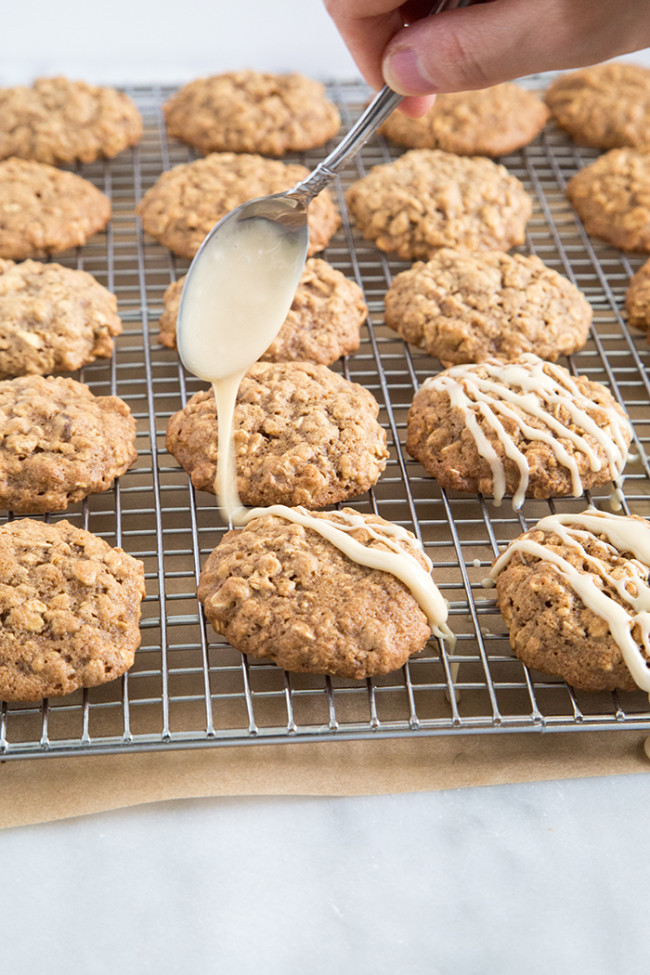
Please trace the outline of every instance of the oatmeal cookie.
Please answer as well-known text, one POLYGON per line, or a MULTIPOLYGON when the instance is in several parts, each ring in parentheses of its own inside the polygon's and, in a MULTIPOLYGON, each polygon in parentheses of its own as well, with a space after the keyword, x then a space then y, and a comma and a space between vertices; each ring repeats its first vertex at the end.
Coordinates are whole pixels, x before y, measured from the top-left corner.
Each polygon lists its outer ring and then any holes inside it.
POLYGON ((429 259, 440 247, 459 247, 471 250, 505 250, 524 241, 525 226, 532 213, 532 201, 520 182, 502 166, 484 157, 462 157, 439 150, 415 149, 406 153, 394 162, 373 167, 368 174, 351 185, 346 194, 347 206, 364 236, 374 241, 381 250, 395 253, 402 259, 429 259))
POLYGON ((593 66, 561 75, 551 83, 546 95, 546 102, 559 126, 569 133, 575 141, 583 145, 608 149, 629 146, 640 146, 650 143, 650 70, 639 65, 615 62, 593 66))
POLYGON ((490 359, 478 364, 455 366, 426 381, 415 395, 407 420, 407 449, 444 488, 492 495, 498 505, 506 493, 513 496, 513 507, 519 508, 526 497, 580 496, 584 490, 619 479, 626 462, 632 432, 624 412, 605 387, 582 376, 574 377, 564 368, 528 354, 510 362, 490 359))
POLYGON ((385 297, 385 322, 407 341, 424 349, 446 366, 498 357, 510 360, 529 351, 554 362, 560 355, 573 353, 585 343, 592 317, 591 307, 580 291, 557 272, 547 267, 536 256, 510 255, 500 252, 473 253, 441 248, 428 263, 419 262, 395 277, 385 297))
POLYGON ((243 70, 197 79, 184 86, 165 103, 164 112, 167 129, 171 135, 195 147, 203 154, 218 151, 257 153, 275 157, 320 146, 339 132, 340 118, 337 108, 326 96, 323 85, 301 74, 277 74, 243 70))
POLYGON ((0 508, 22 513, 61 511, 90 494, 106 491, 115 479, 126 471, 135 460, 135 422, 126 403, 114 396, 96 397, 86 385, 68 378, 58 377, 26 376, 0 382, 0 508))
POLYGON ((62 77, 37 79, 32 86, 0 87, 0 158, 17 157, 55 165, 76 162, 90 163, 102 156, 112 158, 129 146, 135 145, 142 136, 142 120, 134 103, 127 95, 113 88, 96 86, 62 77))
MULTIPOLYGON (((254 518, 245 528, 228 532, 209 557, 201 573, 197 595, 213 628, 224 635, 236 649, 262 659, 269 659, 289 671, 336 675, 356 679, 386 673, 402 666, 411 655, 423 649, 431 633, 426 616, 407 587, 392 574, 356 563, 314 530, 270 514, 254 518)), ((350 534, 363 544, 386 550, 389 546, 368 533, 389 523, 369 513, 350 534)), ((358 518, 358 513, 345 508, 339 512, 318 513, 317 517, 342 522, 348 513, 358 518)), ((409 550, 425 570, 430 569, 413 536, 409 550)), ((406 542, 399 542, 406 552, 406 542)))
POLYGON ((624 250, 650 252, 650 145, 642 148, 624 148, 611 150, 573 176, 567 185, 567 196, 581 218, 588 233, 600 238, 624 250))
MULTIPOLYGON (((249 505, 287 504, 318 508, 361 494, 375 484, 384 468, 388 455, 385 432, 377 421, 378 404, 370 392, 338 375, 325 366, 297 362, 273 363, 255 363, 244 378, 239 390, 235 412, 235 450, 238 489, 242 502, 249 505)), ((213 492, 216 473, 218 432, 215 400, 212 389, 196 393, 183 409, 172 416, 167 428, 167 448, 189 474, 196 489, 213 492)))
MULTIPOLYGON (((289 164, 252 154, 214 153, 190 163, 181 164, 162 174, 156 183, 143 196, 136 208, 145 229, 150 235, 175 253, 186 258, 193 257, 206 235, 224 215, 250 199, 288 190, 308 175, 308 170, 300 164, 289 164)), ((329 191, 323 190, 310 205, 308 215, 310 256, 324 248, 338 227, 340 219, 329 191)))
POLYGON ((65 172, 47 164, 14 158, 0 162, 0 258, 20 260, 30 257, 42 257, 84 244, 88 238, 105 227, 111 216, 111 205, 109 199, 87 180, 73 173, 65 172))
POLYGON ((113 337, 122 331, 122 325, 117 313, 117 299, 86 272, 67 268, 55 263, 46 264, 30 260, 21 263, 0 259, 0 379, 27 374, 46 374, 54 372, 75 370, 99 357, 110 357, 113 350, 113 337))
POLYGON ((645 331, 650 332, 650 259, 637 270, 630 280, 625 297, 625 308, 630 324, 645 331))
POLYGON ((553 515, 542 519, 533 529, 516 538, 495 562, 491 574, 496 580, 498 606, 509 628, 511 646, 519 658, 528 666, 565 680, 579 690, 592 691, 650 689, 648 587, 650 572, 650 524, 640 517, 615 515, 591 509, 575 515, 553 515))
POLYGON ((140 640, 140 604, 145 595, 144 565, 119 548, 114 548, 101 538, 64 520, 49 524, 29 519, 20 519, 0 526, 0 699, 8 701, 31 701, 68 694, 80 687, 92 687, 118 678, 132 666, 140 640))
MULTIPOLYGON (((328 365, 344 355, 352 353, 359 347, 361 327, 368 313, 360 287, 322 259, 309 258, 301 276, 295 296, 286 319, 278 335, 260 359, 268 361, 307 361, 328 365)), ((161 344, 170 348, 176 348, 176 326, 178 309, 184 281, 184 277, 169 285, 164 296, 164 310, 159 323, 161 344)))
POLYGON ((541 132, 550 114, 544 103, 536 94, 513 83, 505 83, 485 89, 436 95, 434 106, 423 116, 413 119, 398 111, 392 113, 379 131, 396 144, 409 148, 439 149, 463 155, 501 156, 512 152, 528 144, 541 132))

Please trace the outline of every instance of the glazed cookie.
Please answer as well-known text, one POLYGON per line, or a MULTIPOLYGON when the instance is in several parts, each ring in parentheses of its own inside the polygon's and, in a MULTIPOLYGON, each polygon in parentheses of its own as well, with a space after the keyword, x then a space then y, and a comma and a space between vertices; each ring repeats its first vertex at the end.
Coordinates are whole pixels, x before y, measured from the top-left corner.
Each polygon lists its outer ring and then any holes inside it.
POLYGON ((243 70, 198 79, 184 86, 165 103, 164 112, 168 132, 173 136, 195 147, 204 154, 216 151, 246 152, 278 157, 288 152, 302 151, 321 145, 337 133, 340 123, 339 111, 326 96, 323 85, 301 74, 277 74, 243 70))
MULTIPOLYGON (((261 359, 269 361, 308 361, 328 365, 342 356, 354 352, 359 346, 360 329, 368 313, 360 287, 322 259, 311 258, 306 262, 291 308, 279 333, 261 359)), ((168 286, 164 298, 164 311, 159 323, 161 344, 171 348, 176 348, 176 327, 178 308, 185 277, 168 286)))
POLYGON ((137 456, 134 445, 135 422, 126 403, 114 396, 96 397, 87 386, 69 378, 57 377, 25 376, 0 382, 0 508, 22 513, 61 511, 90 494, 106 491, 115 479, 129 468, 137 456))
POLYGON ((427 264, 419 262, 395 277, 385 297, 385 322, 407 341, 422 348, 448 366, 458 363, 477 362, 494 357, 512 359, 528 351, 555 362, 560 354, 570 354, 585 344, 592 316, 591 307, 580 291, 557 272, 547 267, 535 256, 509 255, 502 252, 473 253, 441 248, 427 264))
POLYGON ((459 247, 471 250, 507 249, 524 241, 525 226, 532 213, 532 201, 520 182, 501 165, 482 157, 467 158, 438 150, 416 149, 406 153, 394 162, 373 167, 368 174, 352 184, 345 195, 348 208, 365 237, 374 241, 381 250, 395 253, 402 259, 428 259, 441 247, 459 247))
POLYGON ((142 120, 134 103, 127 95, 112 88, 95 86, 61 77, 37 79, 31 87, 21 86, 0 89, 0 158, 15 157, 56 165, 78 161, 89 163, 101 156, 112 157, 138 142, 142 134, 142 120))
MULTIPOLYGON (((214 153, 193 162, 179 165, 161 175, 157 182, 147 191, 136 207, 145 230, 154 238, 182 257, 192 258, 206 235, 224 215, 250 199, 288 190, 308 175, 308 170, 300 164, 287 164, 257 155, 228 153, 214 153)), ((311 204, 308 213, 310 255, 324 248, 339 225, 340 219, 329 191, 323 190, 311 204)))
POLYGON ((558 124, 580 144, 607 149, 629 146, 641 146, 650 142, 650 70, 638 65, 614 62, 594 66, 561 75, 550 86, 546 95, 546 102, 558 124))
POLYGON ((407 420, 407 449, 444 488, 492 495, 497 506, 506 493, 513 496, 513 507, 518 510, 526 497, 580 496, 586 489, 620 479, 632 433, 625 414, 605 387, 582 376, 574 377, 565 369, 528 354, 510 363, 492 359, 478 364, 456 366, 425 381, 415 396, 407 420))
MULTIPOLYGON (((235 648, 254 657, 271 660, 287 670, 361 679, 395 670, 426 645, 431 631, 428 619, 408 587, 392 573, 356 562, 313 528, 275 515, 272 508, 268 514, 261 512, 242 529, 228 532, 206 561, 199 580, 198 596, 214 629, 225 636, 235 648)), ((372 514, 361 515, 347 508, 338 511, 314 514, 315 524, 340 527, 350 539, 377 554, 398 552, 414 563, 417 570, 428 576, 432 566, 412 534, 372 514)), ((446 618, 446 607, 439 613, 441 626, 446 618)), ((288 509, 289 513, 301 514, 301 509, 288 509)))
POLYGON ((544 103, 536 94, 513 83, 505 83, 489 88, 465 92, 437 94, 434 105, 425 115, 415 119, 409 118, 399 111, 392 112, 380 131, 397 145, 413 148, 439 149, 463 155, 501 156, 510 153, 528 144, 542 131, 550 113, 544 103))
POLYGON ((631 279, 625 296, 625 308, 630 324, 646 331, 650 331, 650 259, 638 269, 631 279))
MULTIPOLYGON (((376 483, 385 466, 388 455, 385 433, 377 421, 378 404, 370 392, 321 365, 285 362, 281 363, 256 363, 242 380, 235 410, 235 449, 238 491, 243 504, 264 505, 279 503, 304 505, 309 508, 323 507, 363 493, 376 483)), ((215 400, 212 389, 196 393, 183 409, 171 417, 167 431, 167 448, 189 474, 196 489, 213 492, 216 473, 218 432, 215 400)))
POLYGON ((30 257, 42 257, 84 244, 88 238, 105 227, 111 217, 111 205, 109 199, 87 180, 73 173, 63 171, 43 163, 11 158, 0 163, 0 257, 19 260, 30 257))
POLYGON ((634 148, 614 149, 606 153, 572 177, 567 186, 567 196, 582 220, 587 232, 625 250, 650 252, 650 146, 638 149, 634 148))
POLYGON ((122 325, 117 313, 116 297, 84 271, 69 269, 55 263, 45 264, 30 260, 17 264, 12 261, 0 259, 0 378, 30 374, 47 374, 53 372, 75 370, 99 357, 110 357, 113 350, 112 336, 120 334, 122 325))
POLYGON ((64 520, 51 524, 29 519, 20 519, 0 526, 0 699, 7 701, 31 701, 68 694, 80 687, 92 687, 118 678, 132 666, 140 640, 140 604, 145 595, 143 564, 119 548, 114 548, 101 538, 64 520))
POLYGON ((496 579, 498 606, 509 628, 512 649, 527 666, 564 679, 578 689, 589 691, 650 689, 650 584, 650 523, 640 517, 615 515, 591 509, 575 515, 557 514, 545 517, 531 530, 514 540, 494 563, 491 575, 496 579))

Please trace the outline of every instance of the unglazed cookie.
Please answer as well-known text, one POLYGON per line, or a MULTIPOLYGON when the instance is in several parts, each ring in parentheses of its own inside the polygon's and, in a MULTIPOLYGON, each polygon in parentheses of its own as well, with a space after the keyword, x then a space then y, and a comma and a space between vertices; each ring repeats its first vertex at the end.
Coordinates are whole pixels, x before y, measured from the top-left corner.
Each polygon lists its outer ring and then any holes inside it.
POLYGON ((505 83, 485 89, 437 95, 433 107, 423 116, 412 120, 399 111, 392 112, 380 131, 397 145, 413 148, 440 149, 462 155, 476 155, 497 156, 508 154, 528 144, 541 132, 550 114, 544 103, 536 94, 513 83, 505 83))
POLYGON ((558 124, 580 144, 608 149, 626 146, 641 146, 650 142, 650 70, 638 65, 614 62, 594 66, 561 75, 550 86, 546 95, 546 102, 558 124))
MULTIPOLYGON (((368 313, 360 287, 322 259, 310 258, 306 263, 293 301, 286 319, 278 335, 260 359, 268 361, 308 361, 328 365, 344 355, 352 353, 359 347, 361 327, 368 313)), ((185 277, 169 285, 164 296, 164 310, 159 323, 161 344, 171 348, 176 348, 176 323, 181 294, 185 277)))
POLYGON ((112 336, 120 334, 122 325, 117 313, 117 299, 85 271, 69 269, 55 263, 46 264, 30 260, 19 263, 0 259, 0 378, 30 374, 47 374, 53 372, 75 370, 99 357, 110 357, 113 350, 112 336))
POLYGON ((407 420, 407 449, 444 488, 492 495, 498 505, 506 493, 512 495, 515 510, 522 505, 525 497, 542 498, 568 495, 579 496, 588 488, 619 480, 626 461, 631 432, 627 417, 606 388, 584 377, 574 377, 565 369, 528 354, 510 363, 492 359, 482 363, 456 366, 425 381, 415 396, 407 420))
POLYGON ((37 79, 31 87, 19 86, 0 89, 0 159, 12 156, 56 165, 78 161, 89 163, 101 156, 113 157, 126 148, 137 143, 142 135, 142 120, 134 102, 126 95, 113 88, 96 86, 62 77, 37 79))
POLYGON ((650 689, 650 585, 650 524, 643 518, 612 515, 592 508, 579 514, 546 516, 531 530, 516 538, 494 563, 491 575, 496 578, 498 605, 509 628, 511 645, 518 657, 530 667, 564 679, 578 689, 589 691, 650 689))
MULTIPOLYGON (((358 679, 394 671, 425 646, 431 631, 425 614, 405 584, 390 573, 358 564, 313 529, 264 513, 242 529, 228 532, 206 561, 199 580, 198 597, 214 630, 223 634, 235 648, 254 657, 271 660, 289 671, 320 673, 358 679)), ((427 573, 431 566, 411 533, 396 543, 391 535, 382 540, 381 531, 395 527, 376 516, 345 510, 318 514, 314 517, 347 527, 349 517, 356 522, 349 535, 378 551, 394 551, 395 543, 411 555, 427 573)))
POLYGON ((14 158, 0 162, 0 257, 19 260, 30 257, 43 257, 76 246, 82 246, 92 235, 105 227, 111 217, 111 205, 109 199, 87 180, 73 173, 63 171, 47 164, 14 158))
MULTIPOLYGON (((161 175, 157 182, 147 191, 136 207, 146 232, 175 253, 187 258, 193 257, 206 235, 221 218, 238 206, 251 199, 288 190, 308 175, 308 170, 300 164, 287 164, 252 154, 214 153, 201 159, 177 166, 161 175)), ((311 203, 308 211, 309 251, 311 255, 324 248, 339 225, 340 219, 329 191, 323 190, 311 203)))
POLYGON ((650 331, 650 259, 640 267, 632 277, 626 292, 625 303, 625 308, 630 324, 646 331, 650 331))
POLYGON ((593 163, 579 171, 568 183, 567 196, 581 218, 588 233, 603 239, 624 250, 650 252, 650 146, 642 148, 628 148, 614 149, 601 156, 593 163))
POLYGON ((165 103, 164 112, 168 133, 195 147, 204 154, 216 151, 246 152, 278 157, 290 152, 306 150, 321 145, 337 133, 340 123, 339 111, 326 96, 323 85, 298 73, 277 74, 243 70, 198 79, 184 86, 165 103))
MULTIPOLYGON (((385 432, 377 421, 378 404, 370 392, 323 366, 304 363, 255 363, 240 385, 234 417, 237 487, 242 503, 252 505, 287 504, 318 508, 361 494, 375 484, 385 466, 388 455, 385 432)), ((218 426, 215 401, 212 389, 196 393, 183 409, 172 416, 167 428, 167 448, 189 474, 196 489, 214 492, 217 463, 218 426)))
POLYGON ((0 699, 8 701, 30 701, 67 694, 81 687, 92 687, 117 678, 132 666, 136 650, 140 643, 140 605, 145 593, 143 564, 119 548, 114 548, 101 538, 64 520, 49 524, 29 519, 20 519, 0 526, 0 699))
POLYGON ((532 201, 520 182, 501 165, 483 157, 467 158, 438 150, 416 149, 406 153, 394 162, 373 167, 368 174, 351 185, 346 194, 347 206, 365 237, 374 241, 381 250, 395 253, 403 259, 428 259, 441 247, 461 247, 470 250, 507 249, 524 241, 526 224, 532 213, 532 201))
POLYGON ((59 511, 91 494, 107 490, 115 479, 126 471, 137 457, 134 445, 135 422, 126 403, 114 396, 97 397, 83 384, 69 378, 57 377, 25 376, 0 382, 0 507, 18 513, 59 511))
POLYGON ((591 307, 581 292, 566 279, 545 265, 535 256, 509 255, 502 252, 473 253, 441 248, 428 263, 419 262, 395 277, 385 297, 385 322, 407 341, 438 357, 445 366, 495 357, 512 359, 528 351, 555 362, 559 355, 573 353, 585 343, 592 317, 591 307))

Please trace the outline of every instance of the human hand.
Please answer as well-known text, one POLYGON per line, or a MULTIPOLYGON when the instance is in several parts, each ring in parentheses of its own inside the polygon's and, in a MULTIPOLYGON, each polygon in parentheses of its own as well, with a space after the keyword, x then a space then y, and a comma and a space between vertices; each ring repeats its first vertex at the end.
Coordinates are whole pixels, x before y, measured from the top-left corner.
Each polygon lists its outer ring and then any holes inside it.
POLYGON ((650 46, 650 22, 647 0, 492 0, 428 17, 432 1, 412 0, 400 4, 392 0, 325 0, 325 5, 366 81, 376 89, 385 84, 407 97, 401 107, 408 115, 420 115, 431 105, 431 93, 481 88, 536 72, 584 66, 650 46))

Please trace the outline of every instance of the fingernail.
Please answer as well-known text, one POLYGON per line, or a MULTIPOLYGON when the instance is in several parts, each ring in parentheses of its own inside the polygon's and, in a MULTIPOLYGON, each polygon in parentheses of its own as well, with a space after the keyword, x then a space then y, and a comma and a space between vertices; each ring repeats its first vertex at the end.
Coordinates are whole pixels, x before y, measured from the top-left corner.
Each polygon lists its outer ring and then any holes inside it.
POLYGON ((418 54, 413 48, 399 48, 390 52, 384 60, 382 68, 385 80, 390 87, 399 94, 408 95, 419 95, 433 93, 436 88, 430 79, 426 77, 421 67, 418 54))

